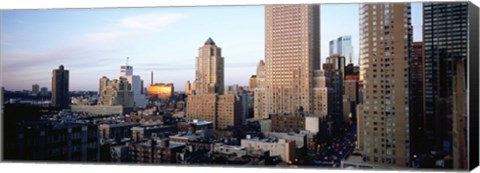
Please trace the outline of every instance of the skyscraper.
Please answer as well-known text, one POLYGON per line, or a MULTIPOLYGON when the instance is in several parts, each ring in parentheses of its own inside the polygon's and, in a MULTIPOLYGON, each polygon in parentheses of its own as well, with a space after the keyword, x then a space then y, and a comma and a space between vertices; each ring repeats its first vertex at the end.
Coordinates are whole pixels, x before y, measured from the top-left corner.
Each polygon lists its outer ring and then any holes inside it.
POLYGON ((467 79, 465 59, 460 59, 455 62, 456 68, 456 73, 453 82, 453 115, 452 122, 453 120, 452 129, 452 139, 453 169, 467 169, 469 164, 468 151, 468 125, 467 126, 468 115, 467 111, 468 87, 466 79, 467 79))
POLYGON ((265 92, 266 86, 265 85, 266 71, 266 66, 264 61, 262 60, 261 59, 257 65, 256 74, 256 86, 254 89, 254 118, 258 120, 263 119, 268 119, 269 117, 267 112, 266 114, 266 95, 265 97, 266 91, 265 92))
POLYGON ((301 109, 305 113, 313 113, 313 82, 314 70, 320 69, 320 33, 319 29, 320 23, 319 5, 266 5, 265 10, 265 51, 266 57, 265 61, 266 67, 266 115, 271 114, 294 113, 301 109))
POLYGON ((331 120, 340 120, 343 114, 343 102, 344 86, 345 62, 345 57, 334 54, 326 59, 326 63, 323 64, 323 68, 324 74, 328 77, 328 81, 326 82, 327 86, 333 90, 333 99, 331 108, 333 109, 330 114, 333 119, 331 120))
POLYGON ((352 61, 353 55, 353 48, 350 35, 346 35, 348 36, 343 36, 339 37, 335 40, 331 40, 329 43, 329 56, 331 56, 335 54, 345 57, 346 63, 347 64, 353 63, 353 59, 352 61))
POLYGON ((190 95, 192 90, 192 88, 191 84, 189 80, 187 80, 185 84, 185 94, 190 95))
POLYGON ((336 54, 338 54, 338 46, 337 41, 335 38, 333 41, 332 39, 329 43, 329 56, 336 54))
POLYGON ((451 137, 453 111, 452 106, 453 88, 452 84, 456 66, 454 61, 460 59, 467 59, 468 53, 468 40, 469 36, 468 29, 469 24, 468 17, 468 2, 452 2, 450 3, 424 3, 423 8, 423 37, 425 53, 425 68, 424 75, 425 79, 424 100, 424 104, 426 121, 425 134, 427 144, 424 146, 429 146, 431 150, 438 150, 451 151, 452 135, 451 137))
POLYGON ((256 80, 256 75, 252 75, 249 80, 249 86, 250 90, 254 90, 252 89, 256 88, 256 84, 257 78, 256 80))
POLYGON ((116 105, 120 105, 126 108, 132 108, 134 105, 134 95, 132 90, 132 86, 129 82, 127 78, 123 77, 120 77, 120 79, 115 79, 111 80, 104 76, 103 77, 99 79, 99 97, 98 104, 101 105, 108 105, 112 106, 116 105))
POLYGON ((221 55, 221 50, 210 37, 199 50, 199 55, 196 59, 196 79, 194 83, 195 87, 192 94, 187 97, 186 116, 188 121, 192 121, 196 120, 212 122, 215 130, 236 130, 242 123, 242 102, 240 97, 236 91, 235 94, 224 94, 224 59, 221 55))
POLYGON ((363 103, 359 107, 358 116, 360 124, 358 128, 359 148, 362 151, 364 160, 368 162, 394 165, 402 167, 408 167, 410 163, 409 118, 409 62, 411 57, 412 39, 411 14, 411 8, 409 3, 374 3, 360 5, 360 47, 361 75, 363 75, 363 103))
POLYGON ((221 55, 221 48, 216 45, 214 41, 210 37, 199 50, 199 54, 196 60, 196 66, 195 93, 197 94, 216 93, 223 94, 224 90, 224 59, 221 55))
POLYGON ((143 79, 142 81, 139 75, 133 75, 133 67, 129 65, 128 66, 128 61, 127 64, 123 66, 121 66, 120 72, 120 76, 127 79, 128 82, 130 83, 133 94, 134 103, 135 107, 144 107, 147 103, 146 99, 145 94, 143 91, 143 79))
POLYGON ((425 137, 424 131, 425 123, 433 123, 425 121, 423 102, 424 80, 424 46, 423 42, 413 42, 413 55, 411 60, 410 89, 411 93, 410 95, 411 103, 412 107, 410 109, 412 113, 410 117, 411 137, 411 146, 412 154, 421 155, 419 154, 427 152, 424 141, 425 137))
POLYGON ((39 94, 40 90, 40 86, 38 84, 34 84, 33 86, 32 84, 32 89, 31 94, 35 96, 39 94))
POLYGON ((60 65, 58 69, 54 69, 52 72, 52 90, 51 105, 55 107, 63 108, 67 108, 69 105, 70 100, 69 97, 69 71, 64 69, 64 65, 60 65))
POLYGON ((353 63, 353 59, 352 61, 353 55, 353 48, 351 40, 351 36, 347 35, 349 36, 342 36, 337 39, 337 51, 339 56, 341 56, 345 57, 345 63, 348 64, 353 63))

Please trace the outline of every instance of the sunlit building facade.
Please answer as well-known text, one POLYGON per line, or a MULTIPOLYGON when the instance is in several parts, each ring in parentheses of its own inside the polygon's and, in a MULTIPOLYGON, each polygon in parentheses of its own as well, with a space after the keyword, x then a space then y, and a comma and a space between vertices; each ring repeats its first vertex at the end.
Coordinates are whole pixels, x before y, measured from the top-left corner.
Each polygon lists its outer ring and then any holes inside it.
POLYGON ((148 91, 148 98, 151 99, 158 99, 168 101, 173 94, 174 92, 174 84, 170 83, 166 84, 162 83, 157 83, 153 85, 151 85, 149 86, 148 91))
POLYGON ((130 108, 134 106, 133 92, 132 89, 131 85, 126 78, 122 77, 119 78, 121 79, 115 79, 111 80, 108 78, 104 76, 99 81, 100 84, 99 89, 99 97, 98 104, 100 105, 117 106, 121 105, 121 106, 130 108))
POLYGON ((320 69, 320 22, 319 5, 265 5, 265 50, 266 78, 265 97, 266 109, 264 117, 270 114, 295 113, 300 109, 307 113, 313 113, 313 80, 314 70, 320 69))
POLYGON ((363 103, 358 107, 360 108, 358 117, 362 125, 358 128, 359 147, 363 154, 363 159, 368 162, 406 167, 410 166, 409 116, 409 62, 411 57, 412 41, 411 8, 409 3, 374 3, 360 5, 360 57, 362 63, 360 67, 361 80, 363 80, 363 103))
POLYGON ((224 89, 224 57, 221 56, 221 48, 217 46, 213 40, 209 38, 202 47, 199 48, 199 54, 196 58, 196 77, 194 82, 195 84, 195 94, 218 93, 223 95, 224 89))

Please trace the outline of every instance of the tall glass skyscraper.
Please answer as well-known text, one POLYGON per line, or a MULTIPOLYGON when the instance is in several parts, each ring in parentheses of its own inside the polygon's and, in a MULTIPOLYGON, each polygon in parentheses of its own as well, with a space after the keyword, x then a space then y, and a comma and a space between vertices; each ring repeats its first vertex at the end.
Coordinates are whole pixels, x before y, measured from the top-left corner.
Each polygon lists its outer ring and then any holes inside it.
MULTIPOLYGON (((453 144, 454 140, 455 130, 451 128, 455 122, 453 121, 454 117, 453 102, 454 84, 456 69, 456 62, 463 59, 468 59, 469 18, 469 7, 467 2, 454 2, 450 3, 424 3, 423 8, 423 39, 425 46, 425 65, 424 76, 425 80, 424 89, 425 122, 426 145, 430 150, 443 151, 450 153, 454 149, 460 147, 453 144)), ((465 168, 465 164, 455 163, 455 168, 465 168)), ((454 157, 459 156, 455 152, 454 157)))
POLYGON ((335 40, 331 40, 329 43, 329 56, 331 56, 335 54, 345 57, 345 63, 348 64, 353 63, 353 59, 352 61, 353 55, 353 48, 350 35, 346 35, 348 36, 343 36, 339 37, 335 40))
POLYGON ((342 36, 337 39, 337 51, 339 55, 345 57, 345 61, 347 65, 348 64, 353 63, 352 59, 353 57, 353 48, 351 40, 351 36, 342 36))

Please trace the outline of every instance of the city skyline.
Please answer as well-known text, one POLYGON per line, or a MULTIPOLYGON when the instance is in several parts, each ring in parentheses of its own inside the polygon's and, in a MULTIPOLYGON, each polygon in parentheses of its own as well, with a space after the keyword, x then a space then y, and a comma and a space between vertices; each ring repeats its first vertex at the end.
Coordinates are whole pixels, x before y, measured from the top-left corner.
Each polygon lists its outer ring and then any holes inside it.
POLYGON ((468 80, 469 75, 478 75, 468 63, 478 58, 478 50, 468 48, 478 44, 478 38, 471 37, 478 33, 478 7, 468 2, 400 2, 395 3, 321 4, 272 4, 253 6, 228 6, 148 8, 128 8, 60 10, 15 10, 0 14, 1 40, 0 49, 2 97, 4 121, 4 159, 9 160, 42 161, 78 161, 83 163, 152 164, 260 166, 297 168, 384 169, 388 170, 409 169, 463 170, 478 166, 471 153, 478 153, 471 136, 479 131, 467 128, 479 123, 475 115, 478 111, 468 107, 471 99, 479 96, 469 89, 477 87, 468 80), (44 69, 50 69, 51 73, 43 74, 44 69), (50 83, 51 93, 46 91, 50 83))
MULTIPOLYGON (((71 91, 87 90, 96 91, 99 77, 118 78, 121 66, 126 64, 126 58, 130 56, 129 65, 133 66, 135 73, 145 80, 150 78, 150 73, 154 71, 154 82, 173 83, 179 91, 184 91, 184 81, 194 81, 195 56, 198 48, 209 36, 222 46, 225 58, 225 85, 238 84, 242 86, 248 85, 249 77, 255 72, 258 61, 264 59, 264 45, 263 6, 226 6, 222 7, 181 7, 84 9, 42 10, 22 10, 2 11, 1 45, 2 77, 3 86, 8 90, 30 90, 32 85, 36 83, 51 90, 49 74, 51 69, 61 64, 71 70, 71 91), (189 26, 204 26, 210 29, 204 30, 189 26), (14 76, 25 76, 20 79, 14 76)), ((328 56, 328 41, 343 35, 352 35, 352 43, 354 50, 354 63, 358 64, 358 28, 358 4, 320 4, 321 62, 328 56), (345 12, 342 18, 335 15, 338 10, 345 12), (338 19, 345 22, 337 23, 331 20, 338 19)), ((420 25, 414 21, 418 18, 421 27, 421 3, 412 3, 413 27, 420 25)), ((414 28, 414 40, 421 39, 421 31, 414 28)))

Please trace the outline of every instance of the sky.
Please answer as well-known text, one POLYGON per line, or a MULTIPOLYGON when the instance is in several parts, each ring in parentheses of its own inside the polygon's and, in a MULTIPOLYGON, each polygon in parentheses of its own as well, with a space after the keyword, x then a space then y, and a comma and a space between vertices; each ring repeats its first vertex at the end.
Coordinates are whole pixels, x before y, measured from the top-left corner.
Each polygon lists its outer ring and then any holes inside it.
MULTIPOLYGON (((94 91, 98 90, 99 80, 103 75, 113 79, 118 79, 120 72, 120 66, 125 65, 128 56, 128 64, 132 66, 134 75, 140 75, 146 85, 150 84, 150 73, 154 72, 154 83, 174 83, 176 91, 183 91, 187 80, 193 81, 195 77, 195 58, 198 54, 198 50, 210 36, 222 50, 222 55, 225 59, 225 85, 248 85, 249 77, 255 73, 257 63, 264 58, 264 6, 217 6, 213 7, 168 7, 146 8, 61 9, 51 10, 4 10, 0 12, 0 47, 1 81, 6 90, 31 90, 31 85, 36 84, 51 89, 52 70, 63 64, 70 72, 70 91, 89 90, 94 91)), ((328 41, 344 35, 351 35, 354 49, 354 62, 357 63, 358 54, 359 10, 358 4, 321 4, 321 57, 323 63, 328 55, 328 41)), ((412 21, 414 28, 414 41, 421 40, 421 3, 413 3, 412 8, 412 21)))

